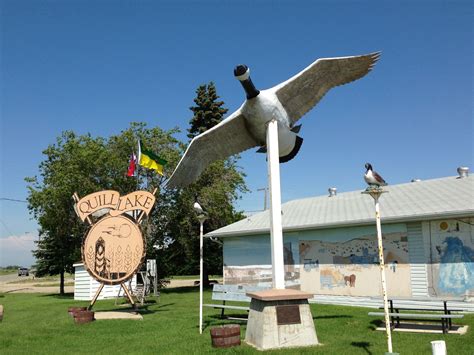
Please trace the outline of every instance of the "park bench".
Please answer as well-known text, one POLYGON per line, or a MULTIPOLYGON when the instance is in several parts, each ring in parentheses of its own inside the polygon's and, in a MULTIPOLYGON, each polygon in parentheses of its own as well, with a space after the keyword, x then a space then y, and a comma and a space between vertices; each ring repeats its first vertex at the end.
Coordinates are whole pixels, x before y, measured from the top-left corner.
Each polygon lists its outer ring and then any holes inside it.
MULTIPOLYGON (((226 302, 245 302, 249 303, 252 299, 245 294, 248 292, 252 292, 259 291, 269 288, 267 287, 256 286, 240 285, 226 285, 216 284, 213 286, 212 299, 214 301, 222 301, 222 304, 203 304, 203 306, 210 307, 217 309, 221 309, 221 318, 226 318, 224 314, 225 310, 227 309, 243 311, 249 311, 249 307, 240 305, 226 304, 226 302)), ((227 317, 227 319, 242 320, 247 320, 247 318, 241 317, 227 317)))

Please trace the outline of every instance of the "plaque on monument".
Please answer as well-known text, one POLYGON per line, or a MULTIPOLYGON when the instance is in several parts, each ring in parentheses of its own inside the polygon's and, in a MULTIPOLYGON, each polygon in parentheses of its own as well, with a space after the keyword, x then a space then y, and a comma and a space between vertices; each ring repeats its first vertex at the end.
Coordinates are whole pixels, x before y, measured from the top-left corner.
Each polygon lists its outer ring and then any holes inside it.
POLYGON ((299 324, 301 323, 301 319, 300 314, 299 305, 277 305, 276 307, 277 325, 299 324))

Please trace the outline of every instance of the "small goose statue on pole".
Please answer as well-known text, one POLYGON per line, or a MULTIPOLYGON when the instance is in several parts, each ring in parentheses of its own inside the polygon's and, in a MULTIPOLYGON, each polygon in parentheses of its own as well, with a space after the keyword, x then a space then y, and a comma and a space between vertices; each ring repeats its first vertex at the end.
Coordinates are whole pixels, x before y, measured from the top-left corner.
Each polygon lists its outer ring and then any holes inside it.
POLYGON ((374 199, 375 205, 375 213, 377 234, 379 261, 381 276, 382 290, 384 306, 385 322, 387 341, 388 352, 392 354, 392 343, 390 323, 388 303, 388 299, 386 281, 383 247, 379 201, 380 196, 384 193, 389 192, 383 190, 382 187, 387 185, 384 179, 375 171, 373 169, 370 163, 365 163, 366 172, 364 178, 365 182, 369 185, 366 190, 361 193, 368 194, 374 199))

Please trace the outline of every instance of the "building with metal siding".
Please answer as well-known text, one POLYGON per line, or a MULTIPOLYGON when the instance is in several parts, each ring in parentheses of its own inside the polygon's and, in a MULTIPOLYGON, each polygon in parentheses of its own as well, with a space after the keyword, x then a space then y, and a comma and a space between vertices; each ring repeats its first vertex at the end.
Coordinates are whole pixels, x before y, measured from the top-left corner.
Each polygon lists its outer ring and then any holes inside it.
MULTIPOLYGON (((474 300, 474 181, 471 176, 462 178, 458 176, 387 186, 381 201, 382 228, 387 269, 388 292, 393 297, 413 298, 440 297, 452 297, 474 300)), ((340 297, 366 299, 380 295, 380 288, 373 200, 359 191, 354 191, 328 196, 322 196, 291 201, 282 205, 284 242, 285 248, 285 280, 287 287, 293 287, 314 293, 318 299, 336 299, 340 297)), ((264 211, 207 234, 207 236, 218 237, 223 241, 224 267, 224 282, 271 285, 271 259, 268 211, 264 211)))
MULTIPOLYGON (((84 300, 91 301, 93 298, 100 284, 92 277, 90 275, 85 268, 83 263, 77 263, 72 266, 75 268, 74 297, 75 300, 84 300)), ((120 285, 105 285, 97 299, 115 298, 119 293, 120 289, 120 285)), ((131 290, 135 289, 136 285, 136 275, 132 277, 131 286, 131 290)), ((123 295, 123 289, 120 294, 123 295)), ((126 284, 128 285, 128 281, 126 284)))

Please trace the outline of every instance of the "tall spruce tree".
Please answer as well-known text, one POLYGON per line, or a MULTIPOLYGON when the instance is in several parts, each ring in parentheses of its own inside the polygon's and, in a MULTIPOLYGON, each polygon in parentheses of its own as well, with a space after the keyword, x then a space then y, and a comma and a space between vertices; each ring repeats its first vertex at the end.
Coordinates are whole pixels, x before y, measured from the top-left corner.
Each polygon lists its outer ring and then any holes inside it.
MULTIPOLYGON (((171 225, 172 234, 186 236, 182 243, 175 244, 175 249, 179 245, 186 261, 178 272, 186 274, 199 272, 199 223, 192 207, 195 195, 199 195, 199 199, 209 216, 204 225, 204 232, 206 233, 242 219, 243 215, 234 209, 234 204, 241 194, 247 191, 244 179, 244 173, 237 167, 238 155, 222 161, 216 161, 205 170, 197 181, 181 191, 176 201, 176 205, 181 207, 173 209, 176 214, 173 219, 181 222, 171 225)), ((219 100, 214 82, 200 86, 196 90, 195 106, 189 108, 194 114, 188 130, 188 137, 191 139, 220 123, 228 110, 224 106, 224 102, 219 100)), ((222 252, 222 245, 207 239, 204 244, 204 284, 209 285, 209 274, 221 274, 223 265, 222 252)), ((176 257, 182 253, 175 253, 176 257)))
POLYGON ((223 101, 216 101, 220 98, 217 94, 215 85, 212 81, 207 84, 200 85, 196 91, 196 97, 194 100, 196 106, 191 106, 190 109, 194 114, 194 115, 189 122, 190 126, 188 130, 188 138, 191 139, 200 134, 213 127, 222 121, 223 116, 229 110, 223 107, 224 103, 223 101))

